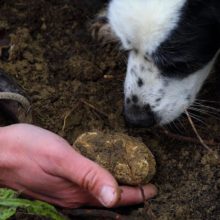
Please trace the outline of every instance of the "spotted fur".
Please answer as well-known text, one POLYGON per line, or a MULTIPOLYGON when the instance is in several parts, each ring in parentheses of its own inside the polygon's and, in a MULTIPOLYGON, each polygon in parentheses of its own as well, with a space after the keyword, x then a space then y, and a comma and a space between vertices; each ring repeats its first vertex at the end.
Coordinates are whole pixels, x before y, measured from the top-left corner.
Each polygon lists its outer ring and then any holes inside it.
POLYGON ((218 0, 154 0, 111 0, 103 16, 106 16, 107 26, 105 26, 113 39, 121 42, 123 48, 129 52, 128 58, 127 71, 124 85, 125 103, 125 114, 128 121, 135 125, 148 126, 155 124, 165 124, 170 122, 178 117, 194 102, 196 97, 204 82, 208 76, 216 59, 220 45, 220 1, 218 0))

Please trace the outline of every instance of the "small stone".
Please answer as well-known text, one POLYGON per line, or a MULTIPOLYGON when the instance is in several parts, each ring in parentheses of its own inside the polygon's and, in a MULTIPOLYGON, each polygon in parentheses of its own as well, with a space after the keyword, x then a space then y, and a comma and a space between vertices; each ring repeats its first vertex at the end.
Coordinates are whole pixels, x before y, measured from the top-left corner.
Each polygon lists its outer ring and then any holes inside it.
POLYGON ((36 63, 35 66, 37 71, 42 71, 43 69, 43 65, 39 63, 36 63))

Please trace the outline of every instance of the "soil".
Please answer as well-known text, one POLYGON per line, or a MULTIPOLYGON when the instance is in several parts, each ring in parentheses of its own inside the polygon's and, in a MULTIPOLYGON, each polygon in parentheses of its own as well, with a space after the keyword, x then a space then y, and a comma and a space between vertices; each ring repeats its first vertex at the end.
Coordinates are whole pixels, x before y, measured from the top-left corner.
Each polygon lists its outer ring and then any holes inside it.
MULTIPOLYGON (((19 0, 15 1, 9 0, 0 0, 0 37, 9 39, 15 45, 10 59, 1 59, 0 67, 12 75, 25 90, 32 101, 33 123, 50 130, 62 136, 72 144, 78 135, 84 132, 94 130, 122 132, 135 137, 141 138, 154 154, 157 162, 157 172, 152 181, 159 189, 159 195, 148 203, 148 212, 144 205, 114 210, 128 216, 127 219, 137 220, 154 218, 161 220, 179 219, 212 220, 220 219, 220 164, 210 152, 201 145, 188 142, 181 142, 162 133, 159 128, 147 129, 128 128, 124 122, 123 113, 123 80, 126 68, 126 54, 119 51, 117 45, 110 45, 102 46, 91 38, 88 28, 89 24, 96 14, 104 5, 106 1, 96 0, 53 0, 49 1, 43 0, 19 0), (153 214, 149 216, 149 210, 153 214)), ((201 93, 201 99, 210 101, 202 101, 204 105, 208 105, 213 108, 204 107, 197 117, 202 117, 202 124, 194 118, 195 123, 200 135, 205 139, 217 142, 217 144, 210 146, 216 153, 220 154, 220 128, 218 111, 214 109, 219 107, 219 87, 216 73, 206 84, 201 93)), ((194 133, 186 117, 182 117, 179 122, 170 124, 167 129, 182 135, 196 138, 194 133)), ((34 219, 34 217, 19 213, 14 219, 34 219)), ((105 219, 102 217, 91 218, 88 216, 77 219, 105 219)), ((216 66, 215 73, 220 72, 220 66, 216 66)))

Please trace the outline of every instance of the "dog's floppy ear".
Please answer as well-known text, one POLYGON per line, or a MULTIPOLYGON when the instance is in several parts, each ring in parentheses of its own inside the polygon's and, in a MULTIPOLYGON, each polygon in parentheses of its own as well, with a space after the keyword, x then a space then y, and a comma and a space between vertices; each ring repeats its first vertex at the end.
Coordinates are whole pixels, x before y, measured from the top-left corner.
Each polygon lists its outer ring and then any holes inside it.
POLYGON ((213 9, 214 15, 219 25, 218 28, 219 26, 219 31, 220 29, 220 1, 218 0, 213 0, 214 4, 213 5, 213 9))
POLYGON ((216 36, 217 34, 216 38, 217 37, 216 39, 218 39, 218 45, 220 48, 220 0, 212 0, 212 2, 213 2, 211 15, 215 17, 214 18, 216 23, 216 36))

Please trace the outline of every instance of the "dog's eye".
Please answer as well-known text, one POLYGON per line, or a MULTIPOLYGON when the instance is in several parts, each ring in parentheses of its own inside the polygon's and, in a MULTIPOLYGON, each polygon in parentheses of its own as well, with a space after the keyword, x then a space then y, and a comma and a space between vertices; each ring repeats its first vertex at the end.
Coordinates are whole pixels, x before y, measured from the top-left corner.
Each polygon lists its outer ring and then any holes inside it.
POLYGON ((134 48, 130 48, 132 49, 125 49, 125 52, 130 53, 131 52, 135 52, 133 53, 138 54, 138 50, 134 48))
POLYGON ((132 51, 132 49, 124 49, 125 52, 128 53, 132 51))

